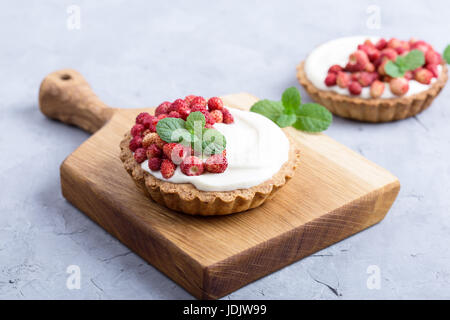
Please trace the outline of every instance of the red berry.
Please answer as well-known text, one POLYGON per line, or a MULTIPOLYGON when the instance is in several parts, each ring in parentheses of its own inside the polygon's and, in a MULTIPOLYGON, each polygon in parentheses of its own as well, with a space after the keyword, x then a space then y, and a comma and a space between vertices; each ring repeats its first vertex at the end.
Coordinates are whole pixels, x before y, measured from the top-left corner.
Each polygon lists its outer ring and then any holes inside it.
POLYGON ((366 53, 365 52, 361 50, 357 50, 349 56, 349 61, 345 68, 346 70, 351 72, 358 71, 362 71, 366 69, 366 65, 370 62, 368 57, 366 53))
POLYGON ((207 123, 205 124, 205 128, 213 128, 215 127, 211 124, 207 123))
POLYGON ((146 150, 143 148, 140 148, 136 149, 134 154, 134 158, 138 163, 142 163, 143 162, 147 159, 146 150))
POLYGON ((344 88, 348 87, 348 86, 350 82, 350 76, 348 73, 344 72, 338 72, 336 82, 339 87, 344 88))
POLYGON ((148 117, 150 117, 150 114, 146 112, 142 112, 144 113, 140 113, 136 118, 136 124, 143 124, 144 120, 148 117))
POLYGON ((190 106, 192 102, 197 96, 195 95, 189 95, 187 96, 186 96, 184 100, 185 100, 185 101, 188 105, 189 106, 190 106))
POLYGON ((350 93, 353 95, 359 95, 361 93, 362 89, 361 85, 357 82, 353 81, 354 82, 351 82, 348 88, 350 93))
POLYGON ((135 152, 137 149, 142 147, 142 137, 138 136, 134 136, 136 137, 132 138, 129 144, 129 149, 133 152, 135 152))
POLYGON ((135 136, 141 136, 143 132, 145 129, 144 125, 140 124, 136 124, 132 127, 131 131, 131 135, 134 137, 135 136))
POLYGON ((168 117, 173 118, 181 118, 180 112, 179 114, 177 111, 171 111, 168 115, 168 117))
POLYGON ((388 48, 392 48, 395 49, 401 46, 401 42, 400 40, 395 38, 392 38, 388 41, 387 46, 388 48))
POLYGON ((213 97, 208 100, 208 107, 209 111, 216 110, 222 110, 223 108, 223 101, 218 97, 213 97))
POLYGON ((168 143, 163 146, 163 152, 166 158, 169 159, 176 164, 180 164, 181 162, 186 156, 191 154, 191 152, 190 148, 176 143, 168 143))
POLYGON ((337 65, 334 65, 330 67, 328 71, 328 74, 332 73, 336 74, 340 71, 343 71, 343 68, 341 66, 337 65))
POLYGON ((367 87, 371 85, 373 81, 377 78, 378 74, 376 73, 362 72, 358 80, 362 87, 367 87))
POLYGON ((148 159, 153 158, 155 157, 160 158, 162 154, 162 150, 155 144, 152 144, 147 148, 146 153, 148 159))
POLYGON ((373 44, 364 44, 358 46, 358 49, 364 51, 367 55, 370 61, 374 61, 380 57, 380 51, 376 48, 375 48, 373 44))
POLYGON ((180 99, 176 99, 171 105, 169 109, 169 113, 173 111, 177 111, 178 113, 178 109, 182 107, 188 107, 188 104, 184 101, 186 100, 180 99))
POLYGON ((148 165, 149 169, 153 171, 157 171, 160 170, 162 159, 160 158, 150 158, 148 161, 148 165))
POLYGON ((155 116, 159 116, 161 114, 167 114, 171 105, 171 103, 167 101, 165 101, 158 106, 155 111, 155 116))
POLYGON ((202 113, 205 117, 206 124, 209 124, 214 125, 215 123, 215 119, 210 116, 210 112, 208 111, 201 111, 202 113))
POLYGON ((166 179, 167 179, 171 178, 174 174, 175 173, 176 165, 171 161, 167 159, 164 159, 161 164, 160 168, 162 176, 166 179))
POLYGON ((232 115, 228 109, 224 108, 222 111, 223 117, 223 123, 228 124, 230 124, 234 122, 234 119, 232 115))
POLYGON ((394 78, 389 82, 390 86, 390 89, 393 94, 399 96, 406 94, 409 89, 409 85, 407 80, 404 78, 394 78))
POLYGON ((383 93, 385 87, 384 83, 378 80, 375 80, 371 85, 370 90, 370 94, 372 98, 380 98, 383 93))
POLYGON ((159 138, 158 134, 154 132, 153 132, 144 136, 143 140, 142 141, 142 145, 144 148, 148 148, 149 147, 153 144, 156 144, 159 138))
POLYGON ((192 107, 192 106, 196 104, 200 104, 204 106, 205 108, 207 104, 207 102, 203 97, 199 96, 195 97, 191 102, 191 109, 192 107))
POLYGON ((391 48, 387 48, 383 50, 382 49, 380 57, 383 59, 383 58, 387 58, 389 60, 396 60, 396 59, 398 55, 396 51, 397 50, 395 50, 391 48))
POLYGON ((375 45, 375 46, 378 50, 382 50, 386 48, 387 46, 387 41, 383 38, 381 38, 375 45))
POLYGON ((150 115, 143 120, 143 124, 146 129, 150 129, 152 125, 157 119, 156 117, 150 115))
POLYGON ((223 115, 222 111, 218 110, 214 110, 210 112, 210 117, 215 120, 213 121, 216 123, 222 123, 223 121, 223 115))
POLYGON ((432 76, 437 78, 439 75, 438 65, 428 64, 427 66, 426 64, 426 69, 430 71, 430 72, 434 75, 432 76))
POLYGON ((226 157, 220 154, 217 154, 210 157, 206 160, 205 165, 207 171, 213 173, 222 173, 226 170, 228 165, 226 157))
POLYGON ((373 64, 370 62, 366 64, 366 68, 364 70, 367 72, 373 72, 375 71, 375 67, 374 64, 373 64))
POLYGON ((414 49, 422 51, 425 55, 428 51, 428 50, 432 49, 430 45, 424 41, 420 40, 418 41, 416 41, 411 44, 411 50, 415 50, 414 49))
POLYGON ((442 60, 441 57, 439 53, 433 50, 429 50, 425 55, 426 64, 437 65, 439 65, 440 64, 442 60))
POLYGON ((386 64, 391 60, 385 59, 384 60, 379 66, 377 69, 377 72, 381 75, 386 75, 386 73, 385 68, 386 64))
POLYGON ((423 84, 430 84, 431 80, 433 77, 433 73, 427 69, 423 68, 419 68, 414 71, 414 79, 419 82, 423 84))
POLYGON ((413 72, 411 71, 406 71, 404 77, 404 78, 408 80, 408 81, 413 79, 414 77, 413 72))
POLYGON ((166 118, 169 116, 166 114, 162 114, 158 116, 157 119, 158 121, 162 119, 166 118))
POLYGON ((191 107, 191 112, 195 112, 199 111, 197 112, 207 111, 206 107, 204 105, 200 104, 192 104, 191 107))
POLYGON ((178 110, 180 111, 178 111, 180 115, 183 120, 186 120, 189 115, 191 111, 192 110, 188 107, 183 107, 178 110))
POLYGON ((202 161, 198 158, 194 156, 189 156, 184 159, 181 163, 180 167, 182 172, 186 175, 191 176, 197 176, 202 174, 204 170, 204 166, 202 161))
POLYGON ((326 78, 325 77, 325 82, 326 86, 332 86, 336 85, 337 74, 335 73, 329 72, 326 78))

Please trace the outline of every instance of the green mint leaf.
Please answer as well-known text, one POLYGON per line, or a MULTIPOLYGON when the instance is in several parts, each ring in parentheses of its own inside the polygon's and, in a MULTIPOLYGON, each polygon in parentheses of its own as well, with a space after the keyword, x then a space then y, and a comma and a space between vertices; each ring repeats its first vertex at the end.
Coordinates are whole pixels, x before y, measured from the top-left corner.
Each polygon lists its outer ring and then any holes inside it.
POLYGON ((284 108, 281 102, 279 101, 273 101, 265 99, 266 100, 261 100, 257 102, 251 107, 250 111, 261 114, 276 123, 277 119, 279 118, 282 113, 283 115, 284 108))
POLYGON ((444 51, 443 56, 445 60, 448 63, 446 64, 450 64, 450 45, 448 45, 444 51))
POLYGON ((277 118, 276 123, 278 126, 282 128, 287 127, 293 125, 296 121, 297 119, 296 114, 289 114, 283 113, 277 118))
POLYGON ((226 140, 224 135, 217 130, 215 129, 208 129, 204 130, 202 142, 203 152, 204 155, 209 155, 221 153, 226 147, 226 140))
POLYGON ((177 143, 181 141, 190 134, 185 128, 185 122, 183 119, 175 118, 164 118, 159 120, 156 127, 156 130, 161 139, 168 143, 177 142, 177 143))
POLYGON ((295 112, 301 104, 301 97, 299 91, 296 87, 290 87, 283 92, 282 97, 282 103, 284 107, 286 113, 290 114, 294 114, 295 112))
POLYGON ((196 126, 195 125, 196 121, 197 123, 197 125, 200 129, 204 127, 206 122, 205 117, 201 112, 198 111, 190 113, 186 120, 186 125, 185 123, 186 128, 190 131, 194 131, 196 126))
POLYGON ((332 122, 332 114, 324 107, 319 104, 313 103, 308 103, 301 105, 297 112, 297 121, 292 125, 297 129, 308 132, 318 132, 326 130, 332 122))
POLYGON ((385 66, 385 72, 390 76, 394 78, 401 77, 403 76, 405 71, 401 70, 399 66, 395 63, 392 61, 388 61, 385 66))
POLYGON ((413 70, 414 70, 424 65, 425 64, 425 60, 424 53, 421 51, 416 49, 411 51, 404 57, 398 57, 403 59, 404 67, 407 69, 404 71, 413 70))

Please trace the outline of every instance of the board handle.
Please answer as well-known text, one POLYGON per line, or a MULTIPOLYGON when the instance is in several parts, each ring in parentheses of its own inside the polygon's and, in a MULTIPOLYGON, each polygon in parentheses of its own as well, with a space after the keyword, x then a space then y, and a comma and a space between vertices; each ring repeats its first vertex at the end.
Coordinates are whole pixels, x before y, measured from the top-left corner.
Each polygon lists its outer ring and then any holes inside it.
POLYGON ((77 71, 70 69, 64 69, 52 73, 45 77, 40 86, 39 99, 40 110, 48 117, 68 124, 75 125, 91 133, 95 132, 99 129, 112 117, 114 110, 106 105, 98 98, 82 75, 77 71))

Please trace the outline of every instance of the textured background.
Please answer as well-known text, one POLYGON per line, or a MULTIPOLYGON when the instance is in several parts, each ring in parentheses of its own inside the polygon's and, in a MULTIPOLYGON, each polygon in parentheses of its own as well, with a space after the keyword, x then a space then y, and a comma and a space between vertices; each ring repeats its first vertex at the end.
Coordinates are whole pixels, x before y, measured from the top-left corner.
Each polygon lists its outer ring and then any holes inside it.
MULTIPOLYGON (((130 251, 64 200, 60 193, 59 164, 89 136, 81 130, 48 120, 38 111, 37 99, 39 84, 46 74, 57 69, 71 67, 83 73, 100 97, 111 106, 136 108, 155 105, 162 101, 194 93, 209 96, 247 91, 260 97, 278 99, 286 87, 296 85, 295 66, 316 45, 336 37, 359 34, 396 36, 407 40, 412 36, 426 39, 441 52, 448 43, 448 16, 450 2, 443 1, 241 1, 84 1, 77 3, 81 10, 81 30, 67 29, 68 7, 74 2, 56 1, 3 1, 0 5, 0 183, 0 298, 125 299, 192 298, 187 292, 130 251), (68 265, 79 265, 82 274, 80 290, 67 290, 68 265), (376 5, 381 11, 381 29, 374 30, 367 27, 369 5, 376 5)), ((450 298, 450 196, 449 146, 450 90, 446 87, 431 108, 416 117, 399 122, 375 125, 358 123, 336 118, 327 134, 396 174, 403 185, 399 197, 383 222, 365 231, 240 289, 225 298, 288 299, 450 298), (366 286, 370 265, 378 266, 381 273, 381 288, 372 291, 366 286)))

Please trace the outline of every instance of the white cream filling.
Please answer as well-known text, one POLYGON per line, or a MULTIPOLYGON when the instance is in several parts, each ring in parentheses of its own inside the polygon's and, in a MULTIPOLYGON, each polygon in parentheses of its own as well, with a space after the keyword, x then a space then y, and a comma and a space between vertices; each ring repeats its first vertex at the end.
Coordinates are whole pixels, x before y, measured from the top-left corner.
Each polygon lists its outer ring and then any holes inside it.
MULTIPOLYGON (((317 89, 333 91, 343 95, 351 95, 347 88, 341 88, 337 85, 329 87, 325 85, 324 81, 331 66, 337 64, 343 67, 347 64, 349 55, 357 50, 358 45, 369 39, 375 44, 380 38, 365 36, 355 36, 336 39, 325 43, 317 47, 310 53, 305 62, 305 72, 307 77, 317 89)), ((403 96, 409 96, 426 90, 430 88, 431 84, 437 80, 436 78, 432 78, 430 85, 420 83, 414 80, 409 80, 409 91, 403 96)), ((389 84, 385 83, 385 88, 381 98, 397 98, 390 90, 389 84)), ((370 87, 363 87, 361 94, 357 97, 366 98, 371 98, 370 93, 370 87)), ((442 67, 438 66, 439 75, 442 67)))
POLYGON ((269 119, 259 114, 235 109, 229 109, 234 118, 234 124, 215 124, 214 127, 224 135, 227 142, 226 147, 228 167, 224 173, 216 174, 206 172, 198 176, 188 176, 183 174, 178 166, 173 176, 168 179, 163 178, 160 171, 153 171, 149 169, 147 160, 141 164, 142 169, 159 179, 174 183, 191 183, 198 189, 204 191, 229 191, 239 189, 246 189, 262 183, 268 180, 279 171, 283 164, 288 161, 289 151, 289 141, 283 131, 269 119))

